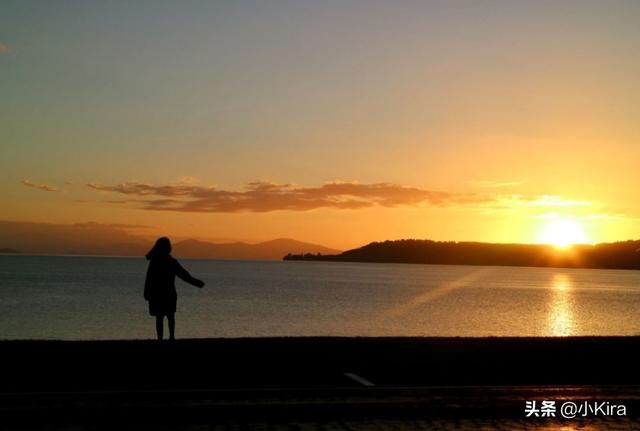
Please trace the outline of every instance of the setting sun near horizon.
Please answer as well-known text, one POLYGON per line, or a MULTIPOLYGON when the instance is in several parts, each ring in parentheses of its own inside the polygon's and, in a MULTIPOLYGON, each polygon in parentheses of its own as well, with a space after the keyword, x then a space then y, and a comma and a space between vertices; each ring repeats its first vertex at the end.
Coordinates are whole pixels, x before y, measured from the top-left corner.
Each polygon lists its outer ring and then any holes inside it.
POLYGON ((539 234, 539 242, 546 244, 552 245, 558 248, 566 248, 572 245, 579 244, 589 243, 591 242, 586 235, 580 222, 570 219, 554 219, 545 224, 539 234))

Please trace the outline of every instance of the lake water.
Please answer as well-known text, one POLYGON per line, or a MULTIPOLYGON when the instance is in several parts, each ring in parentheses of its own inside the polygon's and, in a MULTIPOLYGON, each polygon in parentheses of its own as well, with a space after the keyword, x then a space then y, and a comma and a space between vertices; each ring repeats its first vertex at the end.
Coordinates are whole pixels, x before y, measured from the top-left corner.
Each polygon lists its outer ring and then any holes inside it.
MULTIPOLYGON (((501 336, 640 335, 640 271, 431 265, 260 261, 222 261, 181 259, 183 266, 208 284, 202 290, 177 280, 178 310, 176 316, 178 338, 207 337, 304 336, 325 335, 354 336, 501 336)), ((110 339, 154 338, 154 319, 148 315, 147 304, 142 297, 147 261, 142 258, 21 256, 1 255, 0 260, 0 339, 110 339)))

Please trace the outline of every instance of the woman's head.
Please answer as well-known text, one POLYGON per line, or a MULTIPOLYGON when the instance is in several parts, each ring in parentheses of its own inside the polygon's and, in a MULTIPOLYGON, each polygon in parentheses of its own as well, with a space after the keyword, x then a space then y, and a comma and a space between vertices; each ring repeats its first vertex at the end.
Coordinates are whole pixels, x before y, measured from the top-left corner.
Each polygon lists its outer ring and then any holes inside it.
POLYGON ((146 255, 147 260, 150 260, 154 258, 159 257, 168 256, 171 251, 171 243, 168 237, 162 237, 157 240, 152 248, 146 255))

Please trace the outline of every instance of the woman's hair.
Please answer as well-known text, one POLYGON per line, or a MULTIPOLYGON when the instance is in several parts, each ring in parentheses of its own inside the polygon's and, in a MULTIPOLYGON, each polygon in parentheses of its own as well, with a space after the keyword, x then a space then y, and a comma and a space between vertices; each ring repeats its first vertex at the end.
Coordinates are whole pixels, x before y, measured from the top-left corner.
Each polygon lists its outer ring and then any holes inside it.
POLYGON ((168 256, 171 251, 171 243, 168 237, 162 237, 156 240, 154 245, 151 249, 146 255, 146 259, 150 260, 157 257, 168 256))

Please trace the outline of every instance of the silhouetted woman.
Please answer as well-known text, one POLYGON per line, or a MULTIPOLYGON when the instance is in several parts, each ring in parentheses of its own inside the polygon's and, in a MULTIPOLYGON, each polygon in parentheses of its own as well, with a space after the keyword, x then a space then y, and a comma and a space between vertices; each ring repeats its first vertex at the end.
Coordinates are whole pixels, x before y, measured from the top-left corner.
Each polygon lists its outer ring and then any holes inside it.
POLYGON ((167 316, 170 336, 171 340, 175 339, 175 319, 174 314, 176 310, 177 296, 175 285, 175 276, 201 289, 205 283, 193 277, 181 266, 179 262, 170 255, 171 249, 171 243, 168 238, 163 237, 158 239, 152 249, 147 253, 146 257, 149 262, 145 283, 144 297, 149 303, 149 311, 151 315, 156 317, 156 325, 157 337, 160 341, 163 337, 163 324, 164 316, 167 316))

